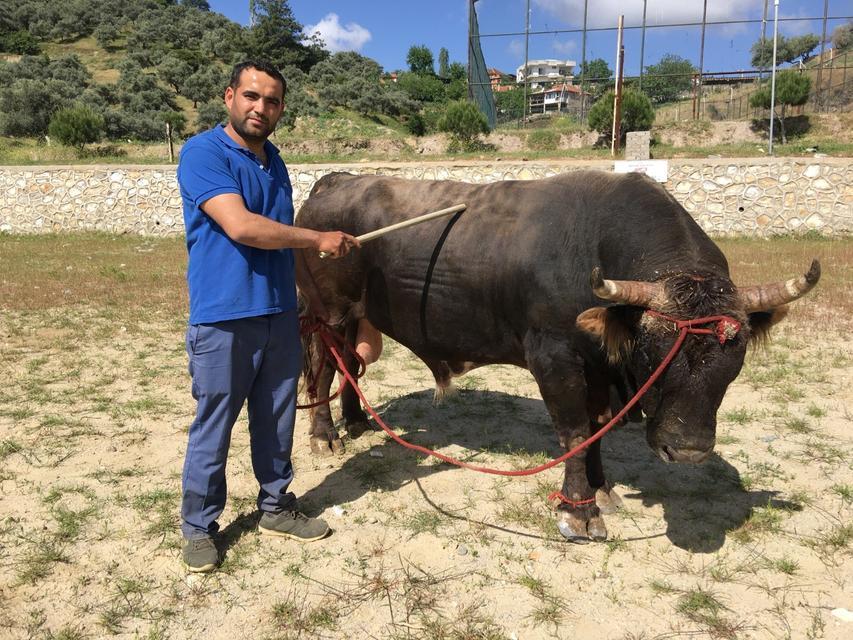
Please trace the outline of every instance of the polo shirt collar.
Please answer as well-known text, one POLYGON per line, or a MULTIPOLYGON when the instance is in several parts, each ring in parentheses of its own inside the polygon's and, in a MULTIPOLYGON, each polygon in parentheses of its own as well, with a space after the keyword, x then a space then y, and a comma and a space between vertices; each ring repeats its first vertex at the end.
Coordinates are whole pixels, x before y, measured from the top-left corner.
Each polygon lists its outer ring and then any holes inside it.
MULTIPOLYGON (((254 153, 249 149, 241 145, 235 141, 224 131, 225 125, 219 124, 214 130, 214 135, 227 146, 238 151, 254 156, 254 153)), ((267 139, 263 145, 268 157, 272 154, 279 155, 280 153, 279 149, 267 139)))

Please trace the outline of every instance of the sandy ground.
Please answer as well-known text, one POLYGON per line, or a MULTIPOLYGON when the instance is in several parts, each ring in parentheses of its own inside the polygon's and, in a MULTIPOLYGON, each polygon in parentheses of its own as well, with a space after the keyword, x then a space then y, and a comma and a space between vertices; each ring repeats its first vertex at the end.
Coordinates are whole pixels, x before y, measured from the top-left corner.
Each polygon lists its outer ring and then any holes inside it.
MULTIPOLYGON (((603 440, 605 468, 625 502, 623 511, 607 517, 610 540, 580 547, 562 541, 544 496, 559 485, 562 471, 552 470, 531 478, 505 479, 459 470, 408 452, 377 432, 349 442, 345 456, 314 459, 307 448, 307 414, 299 415, 295 447, 296 490, 307 513, 324 516, 334 528, 328 539, 306 545, 258 536, 245 416, 235 428, 228 472, 230 501, 221 519, 224 565, 212 576, 187 575, 180 564, 178 520, 180 474, 192 410, 180 320, 156 317, 128 325, 85 310, 1 315, 0 413, 0 637, 7 638, 403 638, 850 638, 853 628, 832 610, 853 610, 851 408, 853 401, 853 342, 847 338, 783 327, 768 351, 754 353, 722 404, 716 454, 701 466, 665 465, 648 450, 640 424, 618 428, 603 440)), ((486 367, 458 380, 459 393, 438 407, 433 404, 432 380, 426 368, 401 346, 390 344, 362 387, 386 420, 408 439, 475 462, 506 468, 530 467, 560 453, 535 385, 528 373, 511 367, 486 367)))

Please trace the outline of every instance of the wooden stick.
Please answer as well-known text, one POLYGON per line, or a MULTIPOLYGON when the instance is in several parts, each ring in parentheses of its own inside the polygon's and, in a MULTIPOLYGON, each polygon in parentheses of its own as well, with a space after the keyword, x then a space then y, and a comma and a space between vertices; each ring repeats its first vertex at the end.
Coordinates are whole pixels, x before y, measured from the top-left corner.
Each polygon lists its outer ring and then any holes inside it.
MULTIPOLYGON (((457 205, 429 213, 407 220, 397 223, 357 236, 360 244, 380 237, 390 232, 423 223, 430 220, 462 211, 466 208, 467 204, 457 204, 457 205)), ((327 252, 320 252, 320 258, 325 258, 331 255, 327 252)))

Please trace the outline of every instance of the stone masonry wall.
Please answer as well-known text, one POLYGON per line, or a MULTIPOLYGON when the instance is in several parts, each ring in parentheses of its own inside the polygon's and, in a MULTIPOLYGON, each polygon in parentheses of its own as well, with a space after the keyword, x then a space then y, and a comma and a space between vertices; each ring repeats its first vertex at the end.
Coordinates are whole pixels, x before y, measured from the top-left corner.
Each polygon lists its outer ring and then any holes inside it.
MULTIPOLYGON (((853 234, 853 162, 847 158, 775 158, 769 159, 670 160, 666 187, 711 236, 738 235, 759 237, 813 231, 826 235, 853 234)), ((41 233, 86 230, 165 236, 183 233, 181 202, 173 166, 57 166, 53 167, 0 167, 0 233, 41 233)), ((587 168, 612 170, 612 163, 603 161, 484 162, 456 163, 448 162, 390 164, 326 165, 295 165, 289 166, 297 211, 307 197, 315 181, 331 171, 391 175, 419 179, 450 179, 479 183, 510 179, 534 179, 587 168)))

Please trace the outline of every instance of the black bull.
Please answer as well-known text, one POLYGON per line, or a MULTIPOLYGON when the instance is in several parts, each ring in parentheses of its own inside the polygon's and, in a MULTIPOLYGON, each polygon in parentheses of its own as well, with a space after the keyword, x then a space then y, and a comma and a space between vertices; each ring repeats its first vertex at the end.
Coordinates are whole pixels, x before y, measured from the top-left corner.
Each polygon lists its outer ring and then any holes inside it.
MULTIPOLYGON (((642 401, 649 445, 666 461, 700 462, 710 455, 715 443, 716 414, 727 387, 740 372, 748 343, 784 316, 786 303, 806 293, 819 279, 819 264, 799 279, 758 287, 734 287, 725 257, 678 202, 659 185, 640 175, 581 171, 537 181, 505 181, 482 185, 445 181, 413 181, 396 178, 335 173, 319 179, 299 214, 296 225, 323 230, 339 229, 357 235, 460 202, 468 204, 464 212, 386 235, 339 260, 324 260, 305 251, 300 257, 311 276, 303 284, 303 295, 318 300, 352 344, 359 319, 366 317, 378 330, 412 350, 433 371, 439 393, 448 387, 452 377, 484 364, 513 364, 531 371, 564 449, 578 445, 611 416, 610 387, 631 388, 645 381, 676 339, 672 323, 643 312, 651 309, 684 319, 723 314, 741 323, 741 329, 722 344, 715 335, 691 335, 663 375, 642 401)), ((577 541, 607 538, 601 511, 618 505, 619 499, 605 480, 598 443, 566 462, 558 524, 565 537, 577 541)), ((311 428, 312 449, 319 454, 342 448, 328 407, 314 411, 311 428)), ((342 416, 353 438, 367 429, 367 418, 349 387, 342 396, 342 416)), ((316 383, 320 398, 327 398, 334 373, 327 366, 316 383)), ((351 356, 347 368, 356 368, 351 356)))

